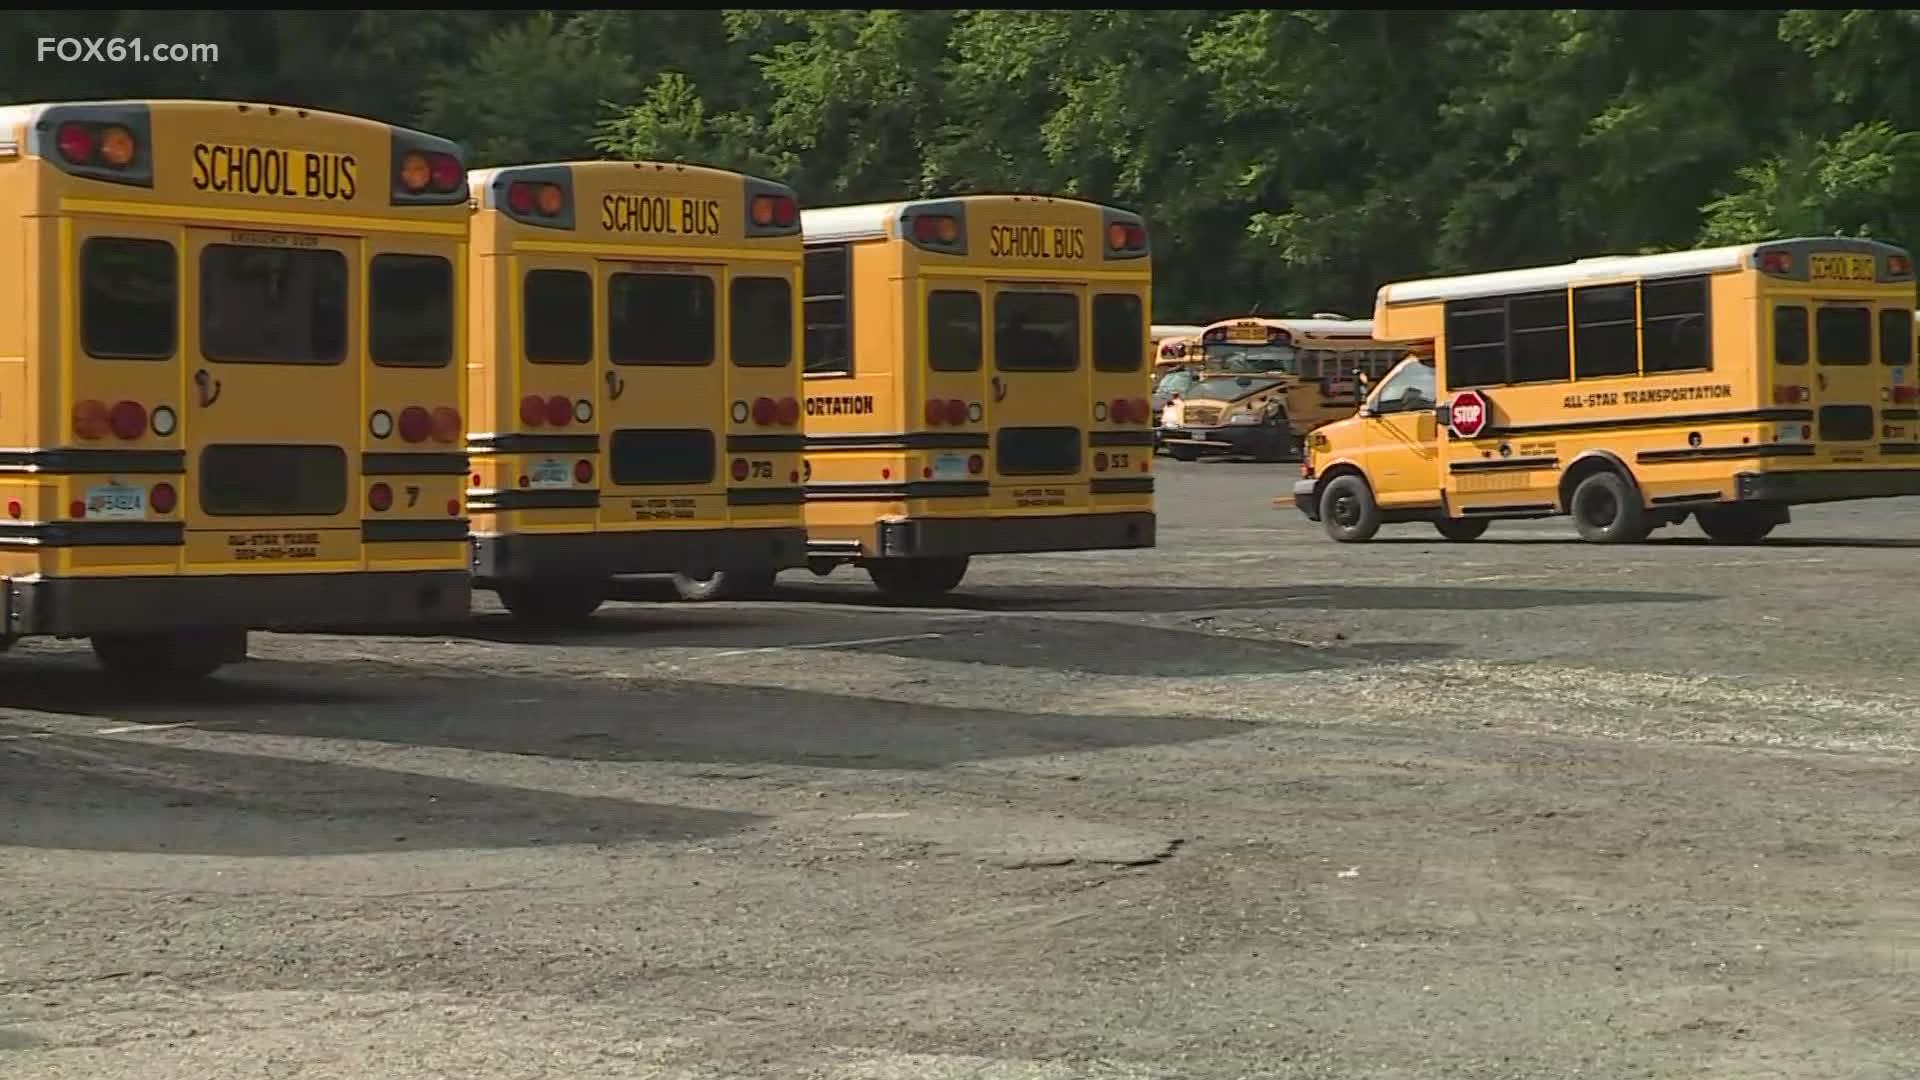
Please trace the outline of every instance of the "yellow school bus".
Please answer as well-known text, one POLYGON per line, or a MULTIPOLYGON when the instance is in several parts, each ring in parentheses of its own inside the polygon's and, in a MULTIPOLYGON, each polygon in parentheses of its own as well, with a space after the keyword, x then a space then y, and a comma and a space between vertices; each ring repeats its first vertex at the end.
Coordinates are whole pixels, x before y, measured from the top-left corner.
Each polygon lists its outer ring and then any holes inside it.
POLYGON ((1151 547, 1155 537, 1148 360, 1151 263, 1145 224, 1132 212, 1043 195, 966 197, 805 210, 806 496, 809 566, 820 575, 846 563, 861 565, 884 593, 907 600, 937 597, 958 586, 975 554, 1151 547))
POLYGON ((0 271, 19 303, 0 315, 1 490, 0 573, 6 578, 4 646, 25 635, 87 637, 107 669, 133 678, 195 678, 245 656, 248 629, 395 624, 463 616, 468 608, 463 429, 460 413, 464 162, 453 142, 383 123, 283 105, 159 100, 18 105, 0 109, 0 271))
POLYGON ((1612 543, 1643 541, 1653 529, 1692 518, 1716 542, 1755 542, 1786 521, 1795 504, 1920 494, 1920 380, 1915 379, 1914 266, 1906 249, 1872 241, 1829 237, 1794 239, 1647 256, 1604 257, 1565 265, 1386 285, 1378 294, 1375 325, 1393 338, 1429 339, 1433 346, 1403 363, 1376 387, 1357 416, 1315 431, 1293 503, 1339 541, 1369 540, 1383 522, 1431 521, 1448 540, 1474 540, 1496 519, 1570 515, 1584 540, 1612 543))
POLYGON ((1320 312, 1311 318, 1242 318, 1223 320, 1202 330, 1198 351, 1202 362, 1197 381, 1182 392, 1163 416, 1162 443, 1177 460, 1193 460, 1205 456, 1247 456, 1262 462, 1293 458, 1310 430, 1353 413, 1361 378, 1378 379, 1405 355, 1404 345, 1376 337, 1372 323, 1320 312))
POLYGON ((738 173, 681 164, 601 161, 527 165, 472 172, 473 342, 469 397, 475 585, 495 591, 514 617, 539 624, 585 619, 605 600, 614 574, 673 574, 685 594, 701 597, 770 585, 777 569, 805 564, 799 374, 794 331, 799 313, 800 223, 792 189, 738 173))

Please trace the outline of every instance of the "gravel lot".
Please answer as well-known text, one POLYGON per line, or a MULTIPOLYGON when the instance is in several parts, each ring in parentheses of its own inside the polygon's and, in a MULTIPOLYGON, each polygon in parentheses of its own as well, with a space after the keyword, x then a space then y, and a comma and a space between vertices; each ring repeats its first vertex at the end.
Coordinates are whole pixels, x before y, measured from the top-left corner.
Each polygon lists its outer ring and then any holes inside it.
POLYGON ((1270 498, 1288 489, 1291 467, 1162 461, 1158 550, 981 560, 951 607, 888 608, 857 574, 795 578, 777 603, 712 605, 618 602, 577 635, 525 634, 486 603, 471 624, 408 637, 256 636, 251 662, 191 698, 144 700, 104 686, 82 645, 26 642, 0 664, 0 1076, 86 1080, 757 1078, 859 1080, 1237 1080, 1241 1078, 1912 1077, 1920 1048, 1920 856, 1911 839, 1920 735, 1914 591, 1920 500, 1809 509, 1761 548, 1710 547, 1687 525, 1625 550, 1579 545, 1565 520, 1497 526, 1479 544, 1443 544, 1428 526, 1389 527, 1374 545, 1341 547, 1270 498))

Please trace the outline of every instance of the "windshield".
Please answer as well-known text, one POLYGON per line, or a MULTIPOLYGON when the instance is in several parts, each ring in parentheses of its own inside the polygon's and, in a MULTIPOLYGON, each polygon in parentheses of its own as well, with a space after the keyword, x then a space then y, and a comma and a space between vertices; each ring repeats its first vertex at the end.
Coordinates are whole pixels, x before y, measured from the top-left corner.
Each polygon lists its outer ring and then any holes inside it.
POLYGON ((1164 374, 1155 386, 1153 392, 1159 394, 1185 393, 1195 380, 1194 373, 1183 369, 1177 369, 1164 374))
POLYGON ((1264 374, 1270 373, 1299 374, 1297 353, 1292 347, 1283 345, 1256 345, 1212 344, 1205 347, 1205 362, 1210 369, 1237 372, 1264 374))
POLYGON ((1232 401, 1281 384, 1278 380, 1252 378, 1244 376, 1224 376, 1200 379, 1182 393, 1186 399, 1232 401))

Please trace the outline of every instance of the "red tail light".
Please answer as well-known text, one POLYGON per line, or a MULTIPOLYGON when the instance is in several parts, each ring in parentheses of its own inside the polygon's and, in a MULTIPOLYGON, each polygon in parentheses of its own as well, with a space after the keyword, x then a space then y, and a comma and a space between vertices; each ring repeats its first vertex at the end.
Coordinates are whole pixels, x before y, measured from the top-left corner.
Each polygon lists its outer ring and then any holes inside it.
POLYGON ((1912 386, 1897 386, 1892 389, 1892 400, 1897 403, 1912 403, 1920 400, 1920 386, 1912 386))
POLYGON ((1144 249, 1146 245, 1146 229, 1139 224, 1116 222, 1109 226, 1107 237, 1109 247, 1114 250, 1123 251, 1144 249))
POLYGON ((1115 399, 1109 407, 1108 414, 1111 421, 1117 423, 1128 423, 1128 415, 1129 403, 1127 399, 1115 399))
POLYGON ((522 398, 520 409, 520 419, 524 425, 532 427, 542 426, 546 418, 546 400, 538 395, 530 395, 522 398))
POLYGON ((425 441, 432 435, 433 427, 432 417, 425 408, 418 406, 409 406, 402 411, 398 420, 398 430, 402 439, 409 443, 417 443, 425 441))
POLYGON ((774 423, 778 414, 778 406, 773 399, 766 397, 759 397, 754 400, 751 409, 752 420, 756 425, 767 426, 774 423))
POLYGON ((1094 456, 1094 466, 1096 471, 1107 471, 1109 464, 1109 460, 1106 452, 1097 452, 1094 456))
POLYGON ((1791 253, 1783 251, 1769 251, 1761 254, 1759 261, 1759 269, 1765 272, 1773 274, 1786 274, 1792 271, 1792 258, 1791 253))
POLYGON ((453 155, 441 153, 429 154, 431 165, 431 181, 434 189, 443 192, 452 192, 460 186, 464 179, 464 170, 459 159, 453 155))
POLYGON ((457 517, 461 510, 461 502, 459 498, 451 498, 447 500, 446 509, 448 516, 452 516, 457 517))
POLYGON ((953 244, 959 240, 959 224, 955 218, 945 215, 921 215, 913 219, 912 228, 914 240, 923 243, 934 243, 953 244))
POLYGON ((509 186, 508 193, 508 206, 514 213, 523 215, 532 214, 534 206, 534 193, 532 185, 524 183, 514 183, 509 186))
POLYGON ((549 425, 556 427, 566 427, 572 420, 574 411, 572 401, 563 395, 554 395, 546 399, 545 406, 546 420, 549 425))
POLYGON ((72 412, 72 422, 75 434, 80 438, 89 440, 103 438, 110 432, 109 411, 105 404, 97 400, 87 399, 75 403, 72 412))
POLYGON ((168 483, 162 482, 154 485, 149 491, 149 504, 153 511, 160 514, 169 514, 173 512, 177 504, 177 495, 175 489, 168 483))
POLYGON ((1142 398, 1132 399, 1130 413, 1133 423, 1144 423, 1149 421, 1151 407, 1149 402, 1142 398))
POLYGON ((967 460, 967 467, 969 474, 978 475, 984 471, 984 457, 979 454, 971 454, 967 460))
POLYGON ((1888 264, 1889 272, 1895 275, 1904 275, 1912 272, 1912 261, 1908 256, 1900 255, 1889 256, 1888 264))
POLYGON ((61 155, 71 164, 87 164, 92 160, 95 150, 95 141, 92 132, 85 126, 75 123, 67 123, 59 128, 56 137, 56 144, 61 155))
POLYGON ((936 398, 926 402, 924 415, 927 426, 939 426, 945 422, 946 413, 944 403, 936 398))
POLYGON ((147 411, 139 402, 122 400, 114 405, 109 416, 109 425, 115 436, 123 440, 134 440, 140 438, 147 430, 147 411))
POLYGON ((797 209, 794 199, 785 196, 771 195, 759 195, 752 200, 751 211, 754 224, 762 226, 772 225, 785 228, 792 225, 797 217, 797 209))
POLYGON ((461 417, 458 411, 450 407, 435 407, 432 413, 432 437, 437 443, 450 444, 459 440, 461 429, 461 417))
POLYGON ((777 423, 783 426, 793 426, 799 422, 800 414, 800 406, 798 400, 789 396, 780 400, 778 404, 776 417, 777 423))
POLYGON ((1774 389, 1774 404, 1793 404, 1809 400, 1810 394, 1807 387, 1795 385, 1776 385, 1774 389))
POLYGON ((573 475, 575 482, 581 485, 588 485, 592 483, 594 478, 594 470, 591 461, 582 459, 577 461, 573 469, 573 475))
POLYGON ((959 426, 968 422, 969 411, 966 402, 959 399, 950 399, 945 404, 946 422, 951 425, 959 426))
POLYGON ((368 501, 370 508, 376 512, 384 512, 392 506, 392 490, 386 483, 380 482, 372 485, 369 490, 368 501))
POLYGON ((745 481, 749 474, 749 465, 745 459, 736 458, 731 462, 730 474, 735 481, 745 481))

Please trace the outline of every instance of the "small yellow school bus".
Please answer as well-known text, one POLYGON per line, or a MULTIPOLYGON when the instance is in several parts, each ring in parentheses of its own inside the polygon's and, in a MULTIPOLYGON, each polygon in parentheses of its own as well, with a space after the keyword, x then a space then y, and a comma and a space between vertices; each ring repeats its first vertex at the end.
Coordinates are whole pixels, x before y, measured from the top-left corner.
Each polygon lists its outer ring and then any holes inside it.
POLYGON ((1906 249, 1864 239, 1804 238, 1647 256, 1605 257, 1565 265, 1386 285, 1379 293, 1374 324, 1390 337, 1432 341, 1376 386, 1357 416, 1314 432, 1293 503, 1339 541, 1366 541, 1384 522, 1431 521, 1448 540, 1474 540, 1495 520, 1570 514, 1584 540, 1609 543, 1641 541, 1656 528, 1694 518, 1709 538, 1726 543, 1755 542, 1786 521, 1795 504, 1920 494, 1920 383, 1915 370, 1915 269, 1906 249))
POLYGON ((810 568, 823 575, 848 562, 862 566, 882 591, 907 600, 937 597, 959 585, 973 555, 1150 547, 1155 537, 1149 385, 1151 263, 1146 226, 1136 214, 1091 203, 1041 196, 968 197, 805 210, 806 506, 810 568))
POLYGON ((469 603, 460 400, 466 198, 462 155, 453 142, 375 121, 287 106, 156 100, 19 105, 0 109, 0 273, 17 301, 0 318, 0 496, 0 573, 6 585, 0 648, 25 635, 86 636, 107 669, 136 678, 197 678, 245 655, 248 629, 408 623, 464 616, 469 603))
POLYGON ((539 624, 584 619, 602 604, 615 574, 674 574, 682 592, 699 598, 769 586, 778 569, 805 563, 799 368, 794 330, 799 313, 800 223, 792 189, 738 173, 680 164, 599 161, 527 165, 476 171, 468 176, 476 211, 472 220, 473 344, 469 399, 475 585, 495 591, 514 617, 539 624))
POLYGON ((1376 337, 1369 322, 1319 312, 1311 318, 1242 318, 1223 320, 1202 330, 1199 346, 1202 382, 1185 389, 1162 418, 1162 444, 1180 461, 1207 456, 1246 456, 1258 461, 1281 461, 1295 456, 1309 431, 1354 412, 1361 378, 1378 379, 1406 354, 1403 345, 1376 337))

